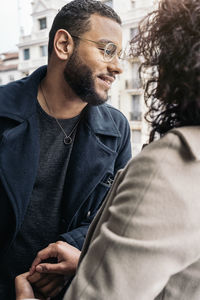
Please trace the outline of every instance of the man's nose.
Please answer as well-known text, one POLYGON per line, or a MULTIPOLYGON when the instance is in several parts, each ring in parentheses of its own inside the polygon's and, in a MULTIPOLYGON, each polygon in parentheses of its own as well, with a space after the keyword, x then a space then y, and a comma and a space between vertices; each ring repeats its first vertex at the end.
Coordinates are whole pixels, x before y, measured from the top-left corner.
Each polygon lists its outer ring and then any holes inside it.
POLYGON ((123 69, 122 69, 120 60, 118 56, 115 56, 112 61, 111 60, 108 64, 108 68, 109 72, 117 74, 121 74, 123 71, 123 69))

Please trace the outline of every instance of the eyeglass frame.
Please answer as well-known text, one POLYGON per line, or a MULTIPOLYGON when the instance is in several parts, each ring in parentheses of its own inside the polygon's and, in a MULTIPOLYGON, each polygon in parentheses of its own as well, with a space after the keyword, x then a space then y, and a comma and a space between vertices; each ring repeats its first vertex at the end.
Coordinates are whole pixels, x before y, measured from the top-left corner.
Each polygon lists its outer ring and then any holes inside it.
POLYGON ((103 50, 104 52, 104 61, 107 62, 111 62, 116 56, 117 55, 119 59, 123 59, 124 58, 120 56, 123 54, 122 49, 118 55, 117 51, 117 47, 116 44, 115 44, 112 42, 108 42, 105 44, 102 42, 98 42, 88 39, 73 35, 70 35, 74 38, 77 38, 84 41, 88 41, 93 43, 97 45, 104 44, 105 48, 98 48, 99 50, 103 50), (109 59, 107 59, 105 58, 107 54, 106 53, 106 52, 108 45, 114 45, 116 48, 114 55, 109 59))

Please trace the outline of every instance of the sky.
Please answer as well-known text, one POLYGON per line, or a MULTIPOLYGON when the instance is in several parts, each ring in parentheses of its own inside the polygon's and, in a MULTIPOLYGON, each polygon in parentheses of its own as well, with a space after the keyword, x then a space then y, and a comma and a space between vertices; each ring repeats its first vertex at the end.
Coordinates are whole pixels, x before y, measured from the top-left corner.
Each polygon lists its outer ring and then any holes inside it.
POLYGON ((19 40, 20 31, 20 27, 23 27, 25 34, 29 34, 31 29, 31 19, 30 15, 31 11, 31 0, 0 0, 1 4, 0 15, 0 53, 12 51, 17 49, 16 44, 18 44, 19 40))

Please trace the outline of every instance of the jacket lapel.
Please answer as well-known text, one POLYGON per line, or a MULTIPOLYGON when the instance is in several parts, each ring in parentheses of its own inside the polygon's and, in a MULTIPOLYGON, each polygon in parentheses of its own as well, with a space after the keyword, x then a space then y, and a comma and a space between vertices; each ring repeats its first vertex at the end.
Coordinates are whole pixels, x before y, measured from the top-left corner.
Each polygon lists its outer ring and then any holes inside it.
POLYGON ((15 213, 18 217, 19 224, 23 217, 27 207, 29 198, 32 191, 36 175, 37 168, 39 155, 39 148, 38 133, 36 116, 34 115, 28 120, 21 123, 17 126, 7 131, 3 134, 3 138, 0 147, 0 177, 9 198, 13 206, 15 213))
POLYGON ((17 229, 23 219, 35 181, 39 157, 39 133, 36 109, 38 85, 40 81, 46 74, 46 67, 42 67, 35 71, 31 76, 2 87, 0 91, 0 136, 1 140, 0 147, 0 179, 12 205, 16 217, 17 229))
POLYGON ((98 138, 98 134, 111 135, 118 138, 120 134, 116 128, 113 121, 110 117, 108 108, 88 107, 82 120, 79 125, 74 143, 73 149, 71 155, 67 173, 64 197, 65 204, 64 205, 66 213, 70 212, 70 216, 68 215, 66 219, 66 222, 70 221, 78 209, 85 201, 102 179, 107 172, 113 173, 114 169, 115 160, 117 153, 103 144, 98 138))

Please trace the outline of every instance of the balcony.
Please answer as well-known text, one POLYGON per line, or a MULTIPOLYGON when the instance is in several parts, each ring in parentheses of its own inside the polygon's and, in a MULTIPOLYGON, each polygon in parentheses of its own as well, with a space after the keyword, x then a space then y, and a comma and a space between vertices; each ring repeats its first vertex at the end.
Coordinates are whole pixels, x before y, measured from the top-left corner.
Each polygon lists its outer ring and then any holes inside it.
POLYGON ((129 115, 130 121, 141 121, 142 119, 142 112, 136 111, 134 112, 130 112, 129 115))
POLYGON ((28 74, 32 72, 34 70, 38 68, 39 66, 47 64, 47 57, 41 57, 37 59, 30 59, 26 61, 20 61, 18 68, 19 71, 23 73, 28 73, 28 74))
POLYGON ((125 80, 125 89, 130 91, 134 90, 138 90, 142 88, 142 84, 141 80, 137 78, 135 80, 134 78, 130 80, 125 80))

